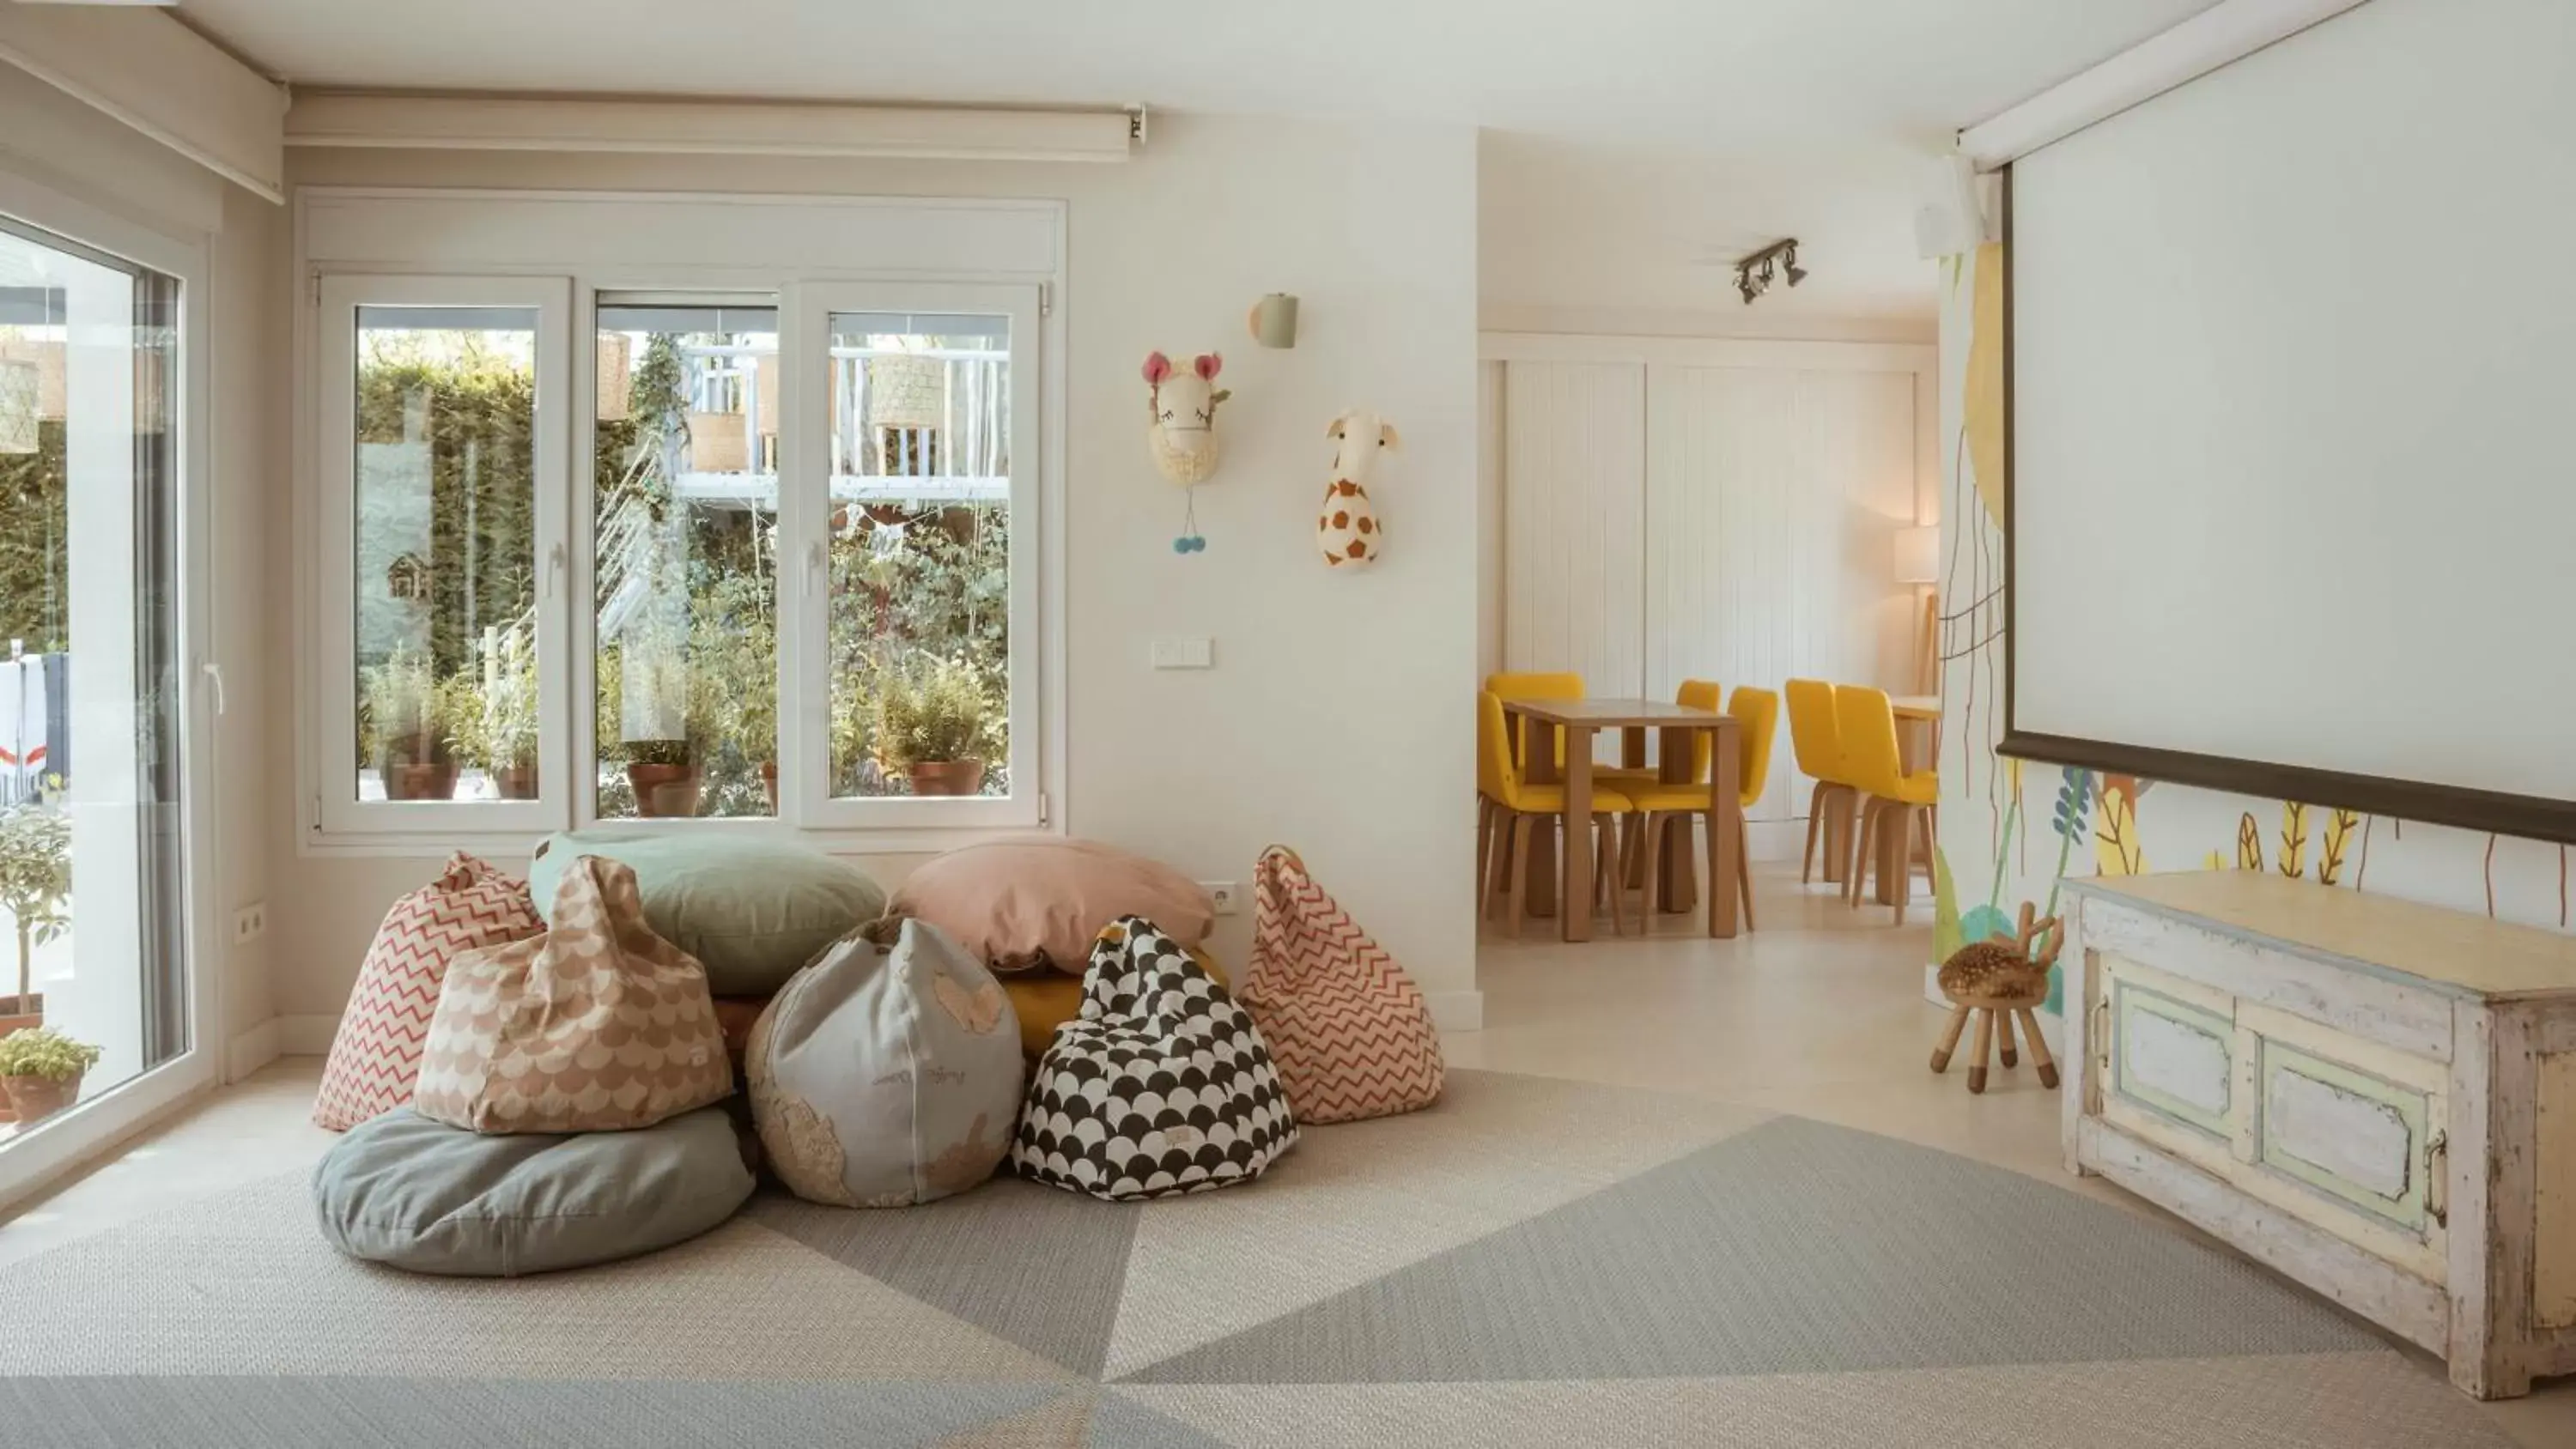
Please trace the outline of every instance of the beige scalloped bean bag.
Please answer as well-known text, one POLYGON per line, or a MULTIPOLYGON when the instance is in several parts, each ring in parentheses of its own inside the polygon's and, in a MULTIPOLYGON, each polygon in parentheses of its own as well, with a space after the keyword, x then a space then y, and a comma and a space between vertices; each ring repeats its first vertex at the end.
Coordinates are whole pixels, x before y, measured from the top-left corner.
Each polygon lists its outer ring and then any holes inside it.
POLYGON ((413 1106, 423 1118, 486 1133, 615 1131, 643 1128, 729 1096, 733 1080, 704 971, 697 961, 647 928, 632 867, 603 857, 583 856, 564 868, 550 911, 551 929, 532 940, 466 953, 451 966, 427 1040, 413 1106))
POLYGON ((1007 996, 989 972, 937 927, 890 916, 835 943, 789 981, 754 1026, 745 1063, 752 1109, 770 1169, 800 1198, 843 1207, 899 1207, 928 1202, 975 1187, 991 1176, 1010 1146, 1024 1081, 1017 1023, 1007 996))

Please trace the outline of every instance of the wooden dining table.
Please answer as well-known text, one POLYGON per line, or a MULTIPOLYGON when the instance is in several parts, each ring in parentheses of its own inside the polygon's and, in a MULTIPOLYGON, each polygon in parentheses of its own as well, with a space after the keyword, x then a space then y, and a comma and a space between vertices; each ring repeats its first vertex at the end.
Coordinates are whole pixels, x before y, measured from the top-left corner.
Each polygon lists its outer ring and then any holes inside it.
MULTIPOLYGON (((1591 938, 1596 863, 1591 827, 1595 742, 1601 730, 1619 730, 1625 767, 1646 767, 1648 732, 1657 735, 1657 774, 1665 783, 1691 783, 1694 735, 1710 735, 1712 765, 1706 821, 1710 867, 1707 914, 1709 936, 1729 939, 1737 933, 1736 855, 1740 848, 1739 725, 1731 715, 1650 698, 1507 699, 1503 710, 1522 722, 1522 777, 1532 784, 1563 783, 1565 803, 1561 875, 1555 903, 1565 941, 1582 941, 1591 938)), ((1660 858, 1665 901, 1687 911, 1695 889, 1687 817, 1671 819, 1660 858)), ((1515 864, 1543 880, 1552 847, 1534 843, 1532 861, 1515 864)), ((1541 896, 1531 903, 1542 915, 1548 902, 1541 896)))

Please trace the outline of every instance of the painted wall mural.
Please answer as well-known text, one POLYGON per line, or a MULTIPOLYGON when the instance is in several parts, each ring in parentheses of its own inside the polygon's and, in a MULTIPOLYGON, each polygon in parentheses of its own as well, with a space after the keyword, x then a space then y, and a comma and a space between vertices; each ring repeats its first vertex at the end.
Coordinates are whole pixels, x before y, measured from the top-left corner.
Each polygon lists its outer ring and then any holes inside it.
MULTIPOLYGON (((1940 654, 1944 703, 1938 848, 1935 853, 1935 960, 1969 941, 2011 934, 2021 905, 2054 915, 2066 878, 2185 869, 2272 870, 2326 889, 2370 890, 2545 928, 2570 929, 2569 849, 2555 844, 2363 815, 2310 803, 2260 800, 2120 775, 2001 758, 2004 637, 2002 248, 1990 245, 1945 263, 1940 333, 1945 485, 1940 654)), ((2319 606, 2333 608, 2340 585, 2328 567, 2309 561, 2288 565, 2317 569, 2319 606)))

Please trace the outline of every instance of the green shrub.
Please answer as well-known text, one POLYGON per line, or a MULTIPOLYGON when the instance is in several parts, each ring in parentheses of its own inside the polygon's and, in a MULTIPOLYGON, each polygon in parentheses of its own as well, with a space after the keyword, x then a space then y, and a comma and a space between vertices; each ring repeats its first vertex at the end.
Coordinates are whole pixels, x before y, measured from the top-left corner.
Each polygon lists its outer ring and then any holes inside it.
POLYGON ((78 1042, 53 1029, 40 1027, 15 1032, 0 1038, 0 1076, 30 1076, 60 1081, 77 1077, 96 1065, 103 1055, 102 1047, 78 1042))
POLYGON ((888 672, 880 683, 877 742, 885 763, 895 769, 917 763, 980 759, 991 744, 991 705, 977 671, 963 660, 940 659, 925 667, 888 672))

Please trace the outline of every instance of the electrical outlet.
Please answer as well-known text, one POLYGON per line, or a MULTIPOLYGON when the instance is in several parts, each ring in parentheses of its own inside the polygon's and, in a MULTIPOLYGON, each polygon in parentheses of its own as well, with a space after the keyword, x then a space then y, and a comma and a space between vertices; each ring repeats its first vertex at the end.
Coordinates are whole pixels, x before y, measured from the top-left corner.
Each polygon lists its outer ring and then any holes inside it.
POLYGON ((265 901, 256 901, 240 908, 234 913, 232 942, 237 946, 256 940, 264 934, 266 929, 265 901))
POLYGON ((1211 897, 1215 914, 1221 916, 1237 914, 1239 907, 1239 888, 1237 882, 1200 882, 1201 886, 1211 897))

